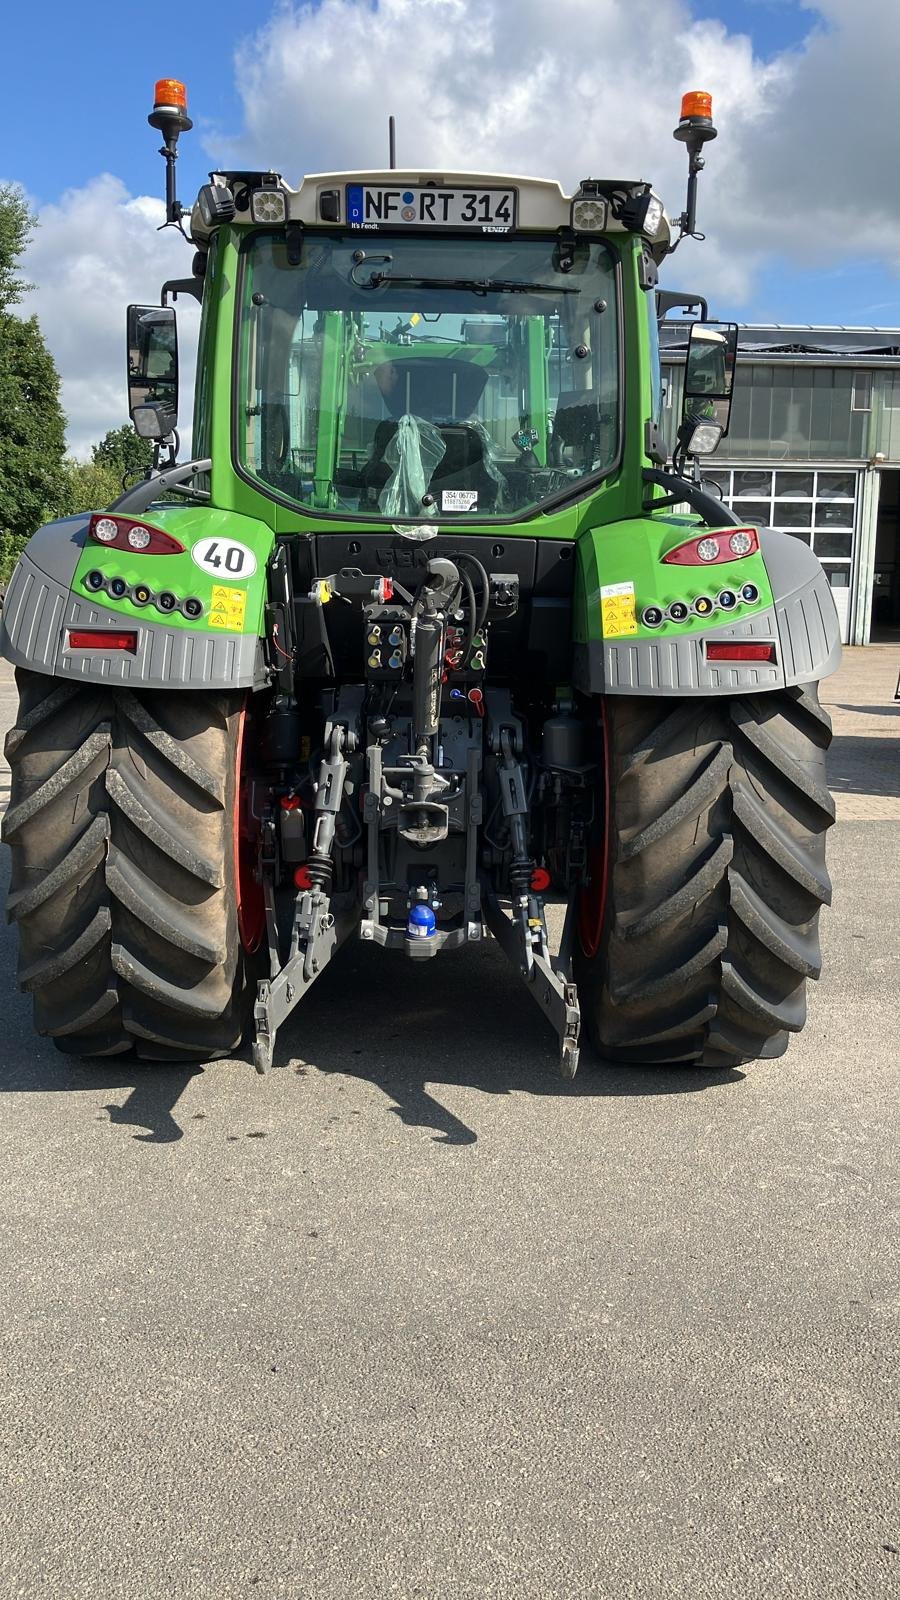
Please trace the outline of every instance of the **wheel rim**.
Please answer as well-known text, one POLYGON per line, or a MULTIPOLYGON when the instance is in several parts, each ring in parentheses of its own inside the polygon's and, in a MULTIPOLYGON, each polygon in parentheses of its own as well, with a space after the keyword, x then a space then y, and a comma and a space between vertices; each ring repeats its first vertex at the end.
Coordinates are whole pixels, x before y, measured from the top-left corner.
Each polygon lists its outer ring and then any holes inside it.
POLYGON ((584 955, 589 958, 595 957, 600 947, 606 908, 609 862, 609 746, 606 701, 600 699, 600 730, 603 773, 601 787, 602 815, 592 837, 588 855, 588 881, 580 893, 578 911, 578 933, 584 955))
POLYGON ((238 923, 241 942, 245 951, 251 953, 259 948, 265 928, 265 898, 259 875, 259 827, 252 813, 249 756, 251 740, 246 709, 241 710, 239 721, 234 812, 234 853, 238 923))

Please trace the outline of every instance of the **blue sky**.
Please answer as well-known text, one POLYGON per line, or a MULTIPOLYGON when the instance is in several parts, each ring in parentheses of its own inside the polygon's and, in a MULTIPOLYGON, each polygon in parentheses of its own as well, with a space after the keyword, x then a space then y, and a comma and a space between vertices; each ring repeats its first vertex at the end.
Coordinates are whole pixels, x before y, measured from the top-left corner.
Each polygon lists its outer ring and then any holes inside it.
POLYGON ((323 0, 306 7, 288 0, 193 0, 169 13, 140 8, 131 0, 42 1, 8 9, 3 28, 5 59, 29 64, 17 123, 0 156, 0 178, 23 184, 42 220, 28 268, 38 288, 27 309, 37 311, 63 376, 66 408, 82 419, 81 451, 120 400, 120 327, 125 299, 151 297, 164 275, 181 275, 189 264, 181 241, 155 234, 163 177, 157 137, 146 122, 156 77, 177 76, 186 82, 195 130, 180 141, 179 192, 189 201, 212 164, 278 165, 292 182, 306 171, 383 164, 387 111, 399 114, 400 160, 555 175, 567 186, 584 170, 630 171, 654 179, 671 213, 683 206, 684 155, 670 138, 684 88, 712 89, 720 138, 709 148, 699 210, 707 244, 687 243, 662 276, 667 287, 707 290, 717 314, 753 321, 900 324, 900 224, 895 196, 900 158, 900 9, 885 0, 553 0, 323 0))

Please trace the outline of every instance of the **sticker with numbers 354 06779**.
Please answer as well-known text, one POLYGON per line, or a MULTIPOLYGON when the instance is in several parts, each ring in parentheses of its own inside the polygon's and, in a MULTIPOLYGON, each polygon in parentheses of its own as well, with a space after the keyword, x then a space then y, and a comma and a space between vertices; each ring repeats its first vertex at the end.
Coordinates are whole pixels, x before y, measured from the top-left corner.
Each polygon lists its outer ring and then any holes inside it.
POLYGON ((223 581, 236 581, 248 579, 256 572, 257 562, 254 552, 246 545, 233 539, 205 537, 194 544, 191 551, 192 560, 204 572, 223 581))

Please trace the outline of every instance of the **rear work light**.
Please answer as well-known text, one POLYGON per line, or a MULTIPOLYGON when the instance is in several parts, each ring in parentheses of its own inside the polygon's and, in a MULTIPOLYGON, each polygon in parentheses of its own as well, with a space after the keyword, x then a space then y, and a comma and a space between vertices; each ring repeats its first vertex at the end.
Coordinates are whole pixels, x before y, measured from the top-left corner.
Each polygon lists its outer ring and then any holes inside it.
POLYGON ((123 651, 135 654, 137 647, 137 635, 136 631, 82 630, 70 629, 68 635, 68 646, 70 650, 82 650, 86 651, 109 650, 123 651))
POLYGON ((706 644, 706 661, 715 662, 776 662, 775 644, 762 642, 713 641, 706 644))
POLYGON ((665 563, 687 565, 705 565, 718 561, 732 561, 757 553, 759 549, 759 538, 757 527, 731 529, 705 534, 678 545, 663 555, 662 559, 665 563))
POLYGON ((167 555, 184 553, 185 547, 180 541, 159 529, 133 519, 104 513, 92 515, 89 526, 90 539, 108 547, 146 555, 167 555))

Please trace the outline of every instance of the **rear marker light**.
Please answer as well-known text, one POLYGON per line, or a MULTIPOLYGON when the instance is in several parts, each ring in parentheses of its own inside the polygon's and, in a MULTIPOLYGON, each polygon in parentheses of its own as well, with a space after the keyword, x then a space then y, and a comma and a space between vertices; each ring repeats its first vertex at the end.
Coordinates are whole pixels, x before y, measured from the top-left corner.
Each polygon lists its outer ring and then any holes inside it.
POLYGON ((537 894, 543 894, 550 886, 551 880, 551 876, 548 870, 542 867, 536 867, 531 874, 530 886, 533 892, 537 894))
POLYGON ((129 551, 139 550, 146 554, 183 554, 186 548, 178 539, 158 528, 125 518, 94 514, 89 522, 89 536, 95 541, 129 551))
POLYGON ((90 651, 101 650, 110 650, 125 651, 135 654, 137 647, 137 633, 133 631, 125 632, 118 632, 107 630, 70 630, 68 635, 69 649, 90 651))
POLYGON ((729 539, 729 547, 733 555, 737 557, 742 557, 750 553, 753 548, 753 542, 747 530, 739 530, 731 535, 729 539))
POLYGON ((313 886, 308 866, 300 866, 295 869, 294 876, 294 882, 297 888, 303 890, 310 890, 313 886))
POLYGON ((697 565, 720 561, 731 561, 756 553, 759 549, 759 535, 755 526, 741 529, 717 531, 678 545, 664 554, 661 559, 666 563, 684 565, 697 565))
POLYGON ((722 642, 707 642, 706 653, 708 661, 740 661, 774 662, 776 658, 774 643, 742 643, 723 641, 722 642))

